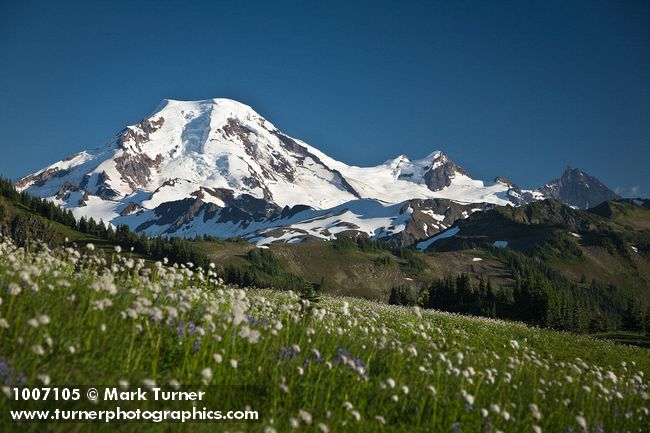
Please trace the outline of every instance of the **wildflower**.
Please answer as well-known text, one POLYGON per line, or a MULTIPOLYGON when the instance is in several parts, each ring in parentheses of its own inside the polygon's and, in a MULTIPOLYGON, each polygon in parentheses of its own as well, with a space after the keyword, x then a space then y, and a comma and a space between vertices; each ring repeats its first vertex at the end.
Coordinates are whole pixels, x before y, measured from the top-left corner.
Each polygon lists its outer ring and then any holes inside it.
POLYGON ((519 349, 519 345, 518 341, 514 340, 510 340, 510 345, 514 350, 519 349))
POLYGON ((406 396, 409 392, 409 390, 408 386, 404 385, 403 387, 402 385, 402 391, 406 396))
POLYGON ((483 407, 480 411, 480 412, 483 417, 487 417, 489 414, 488 410, 484 408, 483 407))
POLYGON ((608 371, 605 376, 606 378, 610 380, 614 383, 618 382, 617 381, 617 377, 613 372, 609 371, 608 371))
POLYGON ((86 249, 87 249, 92 252, 93 250, 94 252, 95 248, 94 244, 90 243, 86 244, 86 249))
POLYGON ((350 413, 357 422, 359 422, 361 418, 361 416, 359 412, 355 410, 354 410, 350 412, 350 413))
POLYGON ((531 410, 533 418, 537 420, 540 420, 542 416, 541 417, 541 413, 539 410, 538 406, 535 404, 530 404, 529 407, 530 411, 531 410))
POLYGON ((299 420, 295 418, 290 418, 290 424, 293 429, 297 429, 300 425, 299 420))
POLYGON ((318 429, 323 433, 329 433, 329 428, 326 424, 322 423, 319 423, 318 425, 318 429))
POLYGON ((241 338, 248 339, 248 341, 252 344, 256 344, 258 341, 260 337, 260 332, 256 330, 252 330, 247 326, 243 326, 240 330, 239 335, 241 338))
POLYGON ((125 379, 120 379, 118 382, 119 386, 123 389, 125 390, 128 389, 129 386, 129 382, 125 379))
POLYGON ((40 374, 36 377, 45 385, 48 386, 51 382, 50 376, 46 374, 40 374))
POLYGON ((151 389, 152 388, 156 386, 155 380, 151 379, 144 379, 142 382, 146 387, 151 389))
POLYGON ((343 315, 349 315, 349 303, 345 301, 344 301, 342 305, 342 310, 341 310, 343 315))
POLYGON ((14 283, 10 283, 8 286, 8 293, 13 296, 15 296, 21 293, 21 288, 18 284, 14 283))
POLYGON ((566 382, 570 384, 573 383, 573 379, 570 375, 566 375, 565 378, 566 382))
POLYGON ((118 245, 114 247, 116 253, 119 254, 120 254, 122 250, 121 246, 118 245))
POLYGON ((586 420, 583 416, 579 415, 578 415, 575 417, 576 421, 581 428, 586 430, 587 426, 587 424, 586 420))
POLYGON ((384 417, 379 415, 375 416, 375 419, 382 424, 386 425, 386 421, 384 417))
POLYGON ((312 415, 308 412, 303 410, 299 410, 299 417, 308 425, 312 423, 312 415))
POLYGON ((208 367, 205 367, 201 372, 202 378, 203 376, 204 383, 209 383, 213 376, 212 370, 208 367))
POLYGON ((216 363, 221 363, 223 359, 221 354, 216 353, 216 354, 213 355, 213 358, 216 363))
POLYGON ((238 361, 236 359, 232 359, 231 358, 230 363, 232 367, 232 368, 237 369, 238 365, 238 361))
POLYGON ((386 382, 387 384, 390 388, 394 388, 396 385, 396 383, 394 379, 390 378, 388 378, 386 382))
POLYGON ((31 348, 34 353, 39 356, 41 356, 45 355, 45 351, 43 347, 40 345, 33 345, 31 348))
POLYGON ((7 329, 9 328, 9 324, 7 320, 4 318, 0 318, 0 328, 3 328, 7 329))
POLYGON ((537 425, 533 425, 532 428, 534 432, 535 433, 542 433, 542 429, 541 427, 537 425))
POLYGON ((43 314, 38 317, 38 320, 41 325, 46 325, 50 323, 50 319, 48 315, 44 314, 43 314))
POLYGON ((36 318, 32 318, 27 321, 28 325, 33 326, 31 327, 37 328, 39 325, 39 323, 37 319, 36 318))

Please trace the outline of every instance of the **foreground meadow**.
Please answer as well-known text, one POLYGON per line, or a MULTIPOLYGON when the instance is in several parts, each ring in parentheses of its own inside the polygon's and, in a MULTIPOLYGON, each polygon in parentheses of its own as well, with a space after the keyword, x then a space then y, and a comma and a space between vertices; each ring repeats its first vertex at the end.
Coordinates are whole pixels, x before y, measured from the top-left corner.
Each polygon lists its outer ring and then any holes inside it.
MULTIPOLYGON (((0 431, 116 431, 247 431, 274 432, 297 431, 331 432, 418 431, 469 432, 648 432, 650 351, 499 321, 464 317, 438 312, 389 306, 357 299, 327 298, 312 303, 293 293, 225 287, 213 270, 156 263, 151 266, 118 251, 109 256, 99 256, 90 248, 52 251, 43 246, 26 251, 5 240, 0 243, 0 377, 4 392, 0 397, 0 431), (243 404, 260 412, 260 421, 247 423, 153 424, 14 423, 9 419, 9 409, 22 408, 6 396, 15 386, 119 386, 121 390, 154 386, 205 388, 219 394, 218 404, 229 407, 243 404)), ((82 409, 93 409, 89 402, 82 409)))

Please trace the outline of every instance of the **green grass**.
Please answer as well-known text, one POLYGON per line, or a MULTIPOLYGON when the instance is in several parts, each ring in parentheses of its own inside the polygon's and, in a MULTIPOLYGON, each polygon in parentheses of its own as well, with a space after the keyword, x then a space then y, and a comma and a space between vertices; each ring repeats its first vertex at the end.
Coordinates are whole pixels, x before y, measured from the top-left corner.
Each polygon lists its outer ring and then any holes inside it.
MULTIPOLYGON (((583 431, 578 422, 584 418, 589 431, 644 431, 650 421, 647 413, 650 369, 650 351, 578 336, 530 328, 519 324, 390 306, 359 299, 326 297, 308 309, 294 293, 223 287, 216 275, 199 270, 158 265, 150 268, 126 255, 101 258, 60 251, 25 252, 6 242, 0 245, 0 326, 0 356, 4 383, 43 386, 44 381, 59 386, 101 385, 114 386, 125 379, 133 390, 149 379, 164 387, 173 380, 192 389, 204 387, 209 377, 212 410, 246 404, 261 412, 261 422, 245 424, 209 423, 192 425, 191 431, 292 431, 291 424, 300 424, 300 431, 403 432, 455 431, 532 432, 535 425, 545 432, 583 431), (238 386, 253 386, 257 393, 240 392, 238 386)), ((0 399, 0 431, 115 431, 117 424, 13 424, 8 418, 8 409, 19 407, 3 395, 0 399)), ((187 431, 188 425, 137 423, 123 431, 187 431)), ((136 407, 154 407, 148 402, 136 407)))
POLYGON ((621 344, 642 347, 650 350, 650 339, 647 335, 640 333, 620 331, 618 332, 600 333, 592 335, 596 338, 608 340, 621 344))

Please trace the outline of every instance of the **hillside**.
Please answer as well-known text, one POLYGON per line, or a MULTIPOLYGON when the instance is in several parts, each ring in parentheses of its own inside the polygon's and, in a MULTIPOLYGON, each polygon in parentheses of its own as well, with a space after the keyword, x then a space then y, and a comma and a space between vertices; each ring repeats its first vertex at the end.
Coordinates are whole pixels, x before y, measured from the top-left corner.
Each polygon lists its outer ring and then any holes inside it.
POLYGON ((517 320, 541 326, 584 333, 621 331, 643 332, 648 309, 647 260, 643 240, 649 211, 641 201, 616 201, 606 205, 619 210, 609 216, 601 216, 603 209, 586 212, 575 210, 554 201, 539 202, 519 208, 506 207, 475 214, 463 221, 459 234, 432 243, 428 251, 423 252, 351 234, 332 241, 312 240, 297 244, 275 243, 261 249, 242 239, 221 240, 207 236, 193 240, 148 238, 121 227, 115 230, 85 219, 76 222, 69 212, 24 193, 17 193, 10 184, 5 183, 0 232, 11 236, 21 246, 44 238, 51 246, 93 243, 99 256, 112 257, 116 245, 149 263, 165 259, 178 263, 191 262, 206 269, 210 264, 228 284, 302 292, 312 286, 320 294, 358 297, 385 302, 426 307, 467 314, 517 320), (509 248, 494 247, 494 242, 508 238, 509 248))
MULTIPOLYGON (((353 298, 312 297, 311 302, 291 292, 225 288, 212 271, 158 264, 150 268, 122 253, 102 260, 88 250, 24 251, 5 240, 0 243, 0 344, 2 381, 9 386, 35 386, 89 384, 100 388, 120 385, 122 390, 151 389, 155 384, 167 390, 205 390, 204 405, 210 410, 257 411, 258 422, 191 423, 191 431, 226 431, 283 432, 299 427, 304 431, 394 432, 477 431, 496 429, 506 432, 537 431, 643 431, 650 421, 645 407, 649 392, 650 358, 647 351, 573 335, 530 328, 518 324, 387 305, 353 298)), ((0 399, 3 431, 43 432, 42 422, 10 422, 9 399, 0 399)), ((116 403, 100 400, 96 405, 84 400, 65 404, 69 410, 115 410, 116 403)), ((153 401, 119 402, 122 410, 162 408, 153 401)), ((11 409, 52 410, 52 405, 34 402, 27 404, 12 403, 11 409)), ((48 431, 76 431, 84 425, 70 422, 48 425, 48 431)), ((165 431, 187 431, 188 425, 167 422, 165 431)), ((156 423, 138 423, 139 431, 161 431, 156 423)), ((114 431, 115 424, 93 423, 94 431, 114 431)), ((165 410, 188 410, 189 404, 166 403, 165 410)))
POLYGON ((594 279, 604 283, 616 285, 640 297, 646 301, 650 300, 650 200, 618 200, 606 202, 586 212, 572 209, 555 201, 544 201, 517 208, 511 207, 500 208, 481 213, 459 222, 455 228, 459 231, 452 236, 433 242, 429 248, 436 251, 453 251, 471 248, 492 248, 496 243, 507 244, 509 248, 540 259, 547 265, 562 272, 567 278, 577 282, 594 279))

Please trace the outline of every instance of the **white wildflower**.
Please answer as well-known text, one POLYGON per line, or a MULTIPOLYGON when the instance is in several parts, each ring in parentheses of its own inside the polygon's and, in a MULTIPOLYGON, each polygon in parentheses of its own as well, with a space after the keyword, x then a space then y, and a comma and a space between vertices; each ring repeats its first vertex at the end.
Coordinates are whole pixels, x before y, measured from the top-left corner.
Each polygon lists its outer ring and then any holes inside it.
POLYGON ((46 374, 40 374, 36 377, 45 385, 48 386, 51 382, 50 376, 46 374))
POLYGON ((14 283, 10 283, 8 286, 8 293, 13 296, 15 296, 21 293, 21 288, 18 284, 14 283))
POLYGON ((211 368, 207 367, 200 372, 205 383, 209 383, 213 376, 213 374, 211 368))
POLYGON ((308 412, 303 410, 299 410, 299 417, 308 425, 312 423, 312 415, 308 412))

